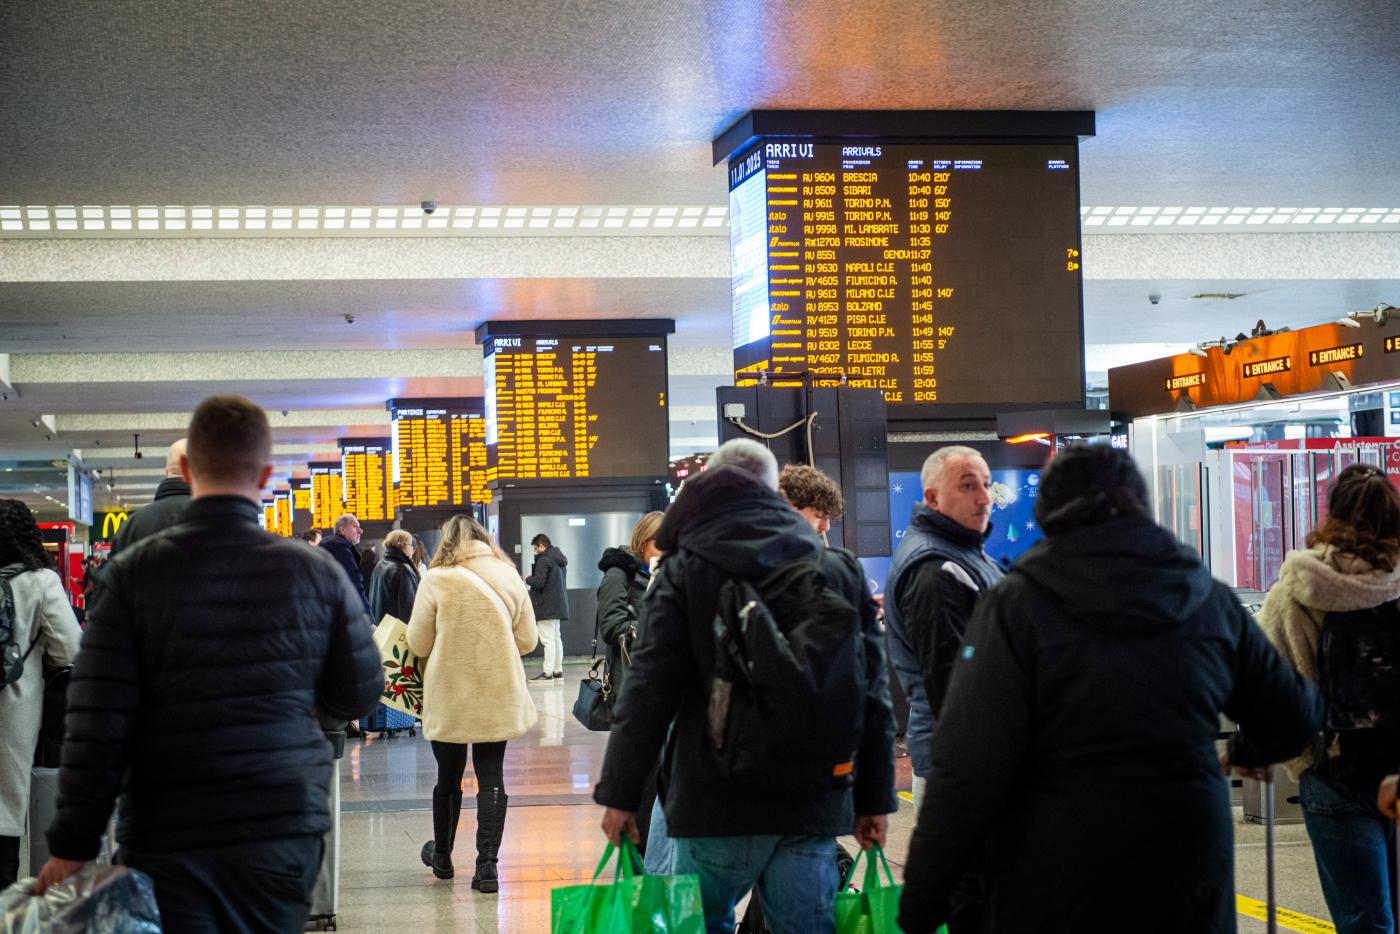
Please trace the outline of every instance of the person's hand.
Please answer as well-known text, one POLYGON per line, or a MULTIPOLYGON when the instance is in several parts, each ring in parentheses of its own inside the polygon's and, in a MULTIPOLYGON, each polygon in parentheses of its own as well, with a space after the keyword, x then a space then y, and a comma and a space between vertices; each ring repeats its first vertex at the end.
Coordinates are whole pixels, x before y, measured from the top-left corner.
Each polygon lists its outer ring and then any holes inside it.
POLYGON ((1393 819, 1400 819, 1400 813, 1397 813, 1397 783, 1400 779, 1400 775, 1389 775, 1383 779, 1378 789, 1377 798, 1377 808, 1385 815, 1393 819))
MULTIPOLYGON (((1234 775, 1244 778, 1249 778, 1262 782, 1271 782, 1273 778, 1273 766, 1263 767, 1233 767, 1234 775)), ((1220 753, 1219 760, 1223 774, 1227 776, 1231 775, 1232 767, 1228 753, 1220 753)))
POLYGON ((619 809, 608 807, 605 811, 601 826, 610 843, 616 846, 620 846, 624 834, 635 844, 641 843, 639 833, 633 813, 619 809))
POLYGON ((86 862, 63 859, 56 857, 51 857, 39 873, 33 887, 34 894, 41 895, 51 886, 65 881, 83 868, 86 862))
POLYGON ((882 848, 885 846, 888 827, 888 819, 886 815, 862 815, 855 818, 853 834, 862 850, 869 850, 872 844, 879 844, 882 848))

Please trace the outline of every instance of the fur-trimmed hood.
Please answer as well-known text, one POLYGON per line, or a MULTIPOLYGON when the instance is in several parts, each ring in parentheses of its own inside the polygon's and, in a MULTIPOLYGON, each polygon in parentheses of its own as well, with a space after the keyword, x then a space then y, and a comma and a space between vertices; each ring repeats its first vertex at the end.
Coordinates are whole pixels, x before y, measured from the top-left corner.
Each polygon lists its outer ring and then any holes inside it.
POLYGON ((1348 611, 1369 608, 1391 600, 1400 599, 1400 567, 1390 571, 1374 567, 1360 558, 1338 552, 1330 546, 1320 546, 1307 550, 1289 552, 1286 556, 1275 589, 1282 589, 1298 603, 1307 608, 1324 612, 1348 611))

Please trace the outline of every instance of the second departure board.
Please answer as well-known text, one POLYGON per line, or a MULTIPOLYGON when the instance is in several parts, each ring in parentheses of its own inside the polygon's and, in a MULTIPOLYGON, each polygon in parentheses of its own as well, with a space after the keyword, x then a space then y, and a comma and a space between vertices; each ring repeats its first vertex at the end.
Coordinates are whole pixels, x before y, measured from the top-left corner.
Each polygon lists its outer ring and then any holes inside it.
POLYGON ((627 478, 665 476, 669 450, 666 349, 664 335, 641 337, 593 337, 491 336, 485 341, 486 444, 492 452, 492 474, 499 480, 524 479, 627 478))
POLYGON ((290 491, 285 492, 277 492, 274 497, 275 507, 275 526, 272 530, 282 537, 291 537, 293 533, 292 501, 290 491))
POLYGON ((309 465, 312 499, 313 527, 320 529, 329 534, 341 514, 345 512, 343 486, 340 462, 314 462, 309 465))
POLYGON ((389 403, 393 427, 393 474, 397 507, 440 508, 460 507, 469 503, 491 503, 491 493, 486 486, 488 474, 484 404, 481 399, 395 399, 389 403))
POLYGON ((762 371, 847 379, 848 385, 881 389, 891 404, 1078 403, 1084 397, 1077 147, 1076 143, 996 143, 760 142, 730 160, 733 347, 737 382, 751 385, 762 371))
POLYGON ((293 508, 295 512, 312 513, 312 495, 310 479, 292 481, 293 508))
POLYGON ((354 514, 361 522, 384 521, 394 519, 393 474, 391 438, 373 439, 341 439, 343 494, 346 512, 354 514))

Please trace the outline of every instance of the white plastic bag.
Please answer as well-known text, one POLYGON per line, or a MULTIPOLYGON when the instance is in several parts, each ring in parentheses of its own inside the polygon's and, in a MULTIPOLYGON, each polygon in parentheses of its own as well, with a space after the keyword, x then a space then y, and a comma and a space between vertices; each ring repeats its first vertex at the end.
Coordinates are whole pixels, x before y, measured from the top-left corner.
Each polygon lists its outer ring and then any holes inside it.
POLYGON ((90 863, 72 877, 51 887, 41 897, 31 894, 34 878, 23 879, 0 893, 0 934, 160 934, 161 926, 152 883, 145 874, 123 867, 90 863))

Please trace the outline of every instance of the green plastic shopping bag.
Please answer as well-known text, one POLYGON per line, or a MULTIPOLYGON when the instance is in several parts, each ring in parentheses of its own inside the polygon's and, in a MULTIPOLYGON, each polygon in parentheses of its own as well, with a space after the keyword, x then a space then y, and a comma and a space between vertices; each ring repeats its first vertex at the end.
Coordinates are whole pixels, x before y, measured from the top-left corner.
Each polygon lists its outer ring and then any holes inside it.
MULTIPOLYGON (((836 901, 836 934, 902 934, 897 922, 899 903, 903 887, 895 883, 883 850, 878 844, 872 844, 871 850, 858 853, 836 901), (867 860, 862 886, 857 890, 852 887, 862 856, 867 860), (880 874, 881 866, 884 871, 884 880, 880 874)), ((946 926, 939 929, 938 934, 947 934, 946 926)))
POLYGON ((630 840, 624 839, 620 849, 608 843, 590 884, 557 888, 551 892, 552 934, 704 934, 704 925, 698 875, 664 876, 647 875, 639 869, 641 860, 630 840), (615 853, 618 857, 612 884, 598 884, 598 879, 615 853))

